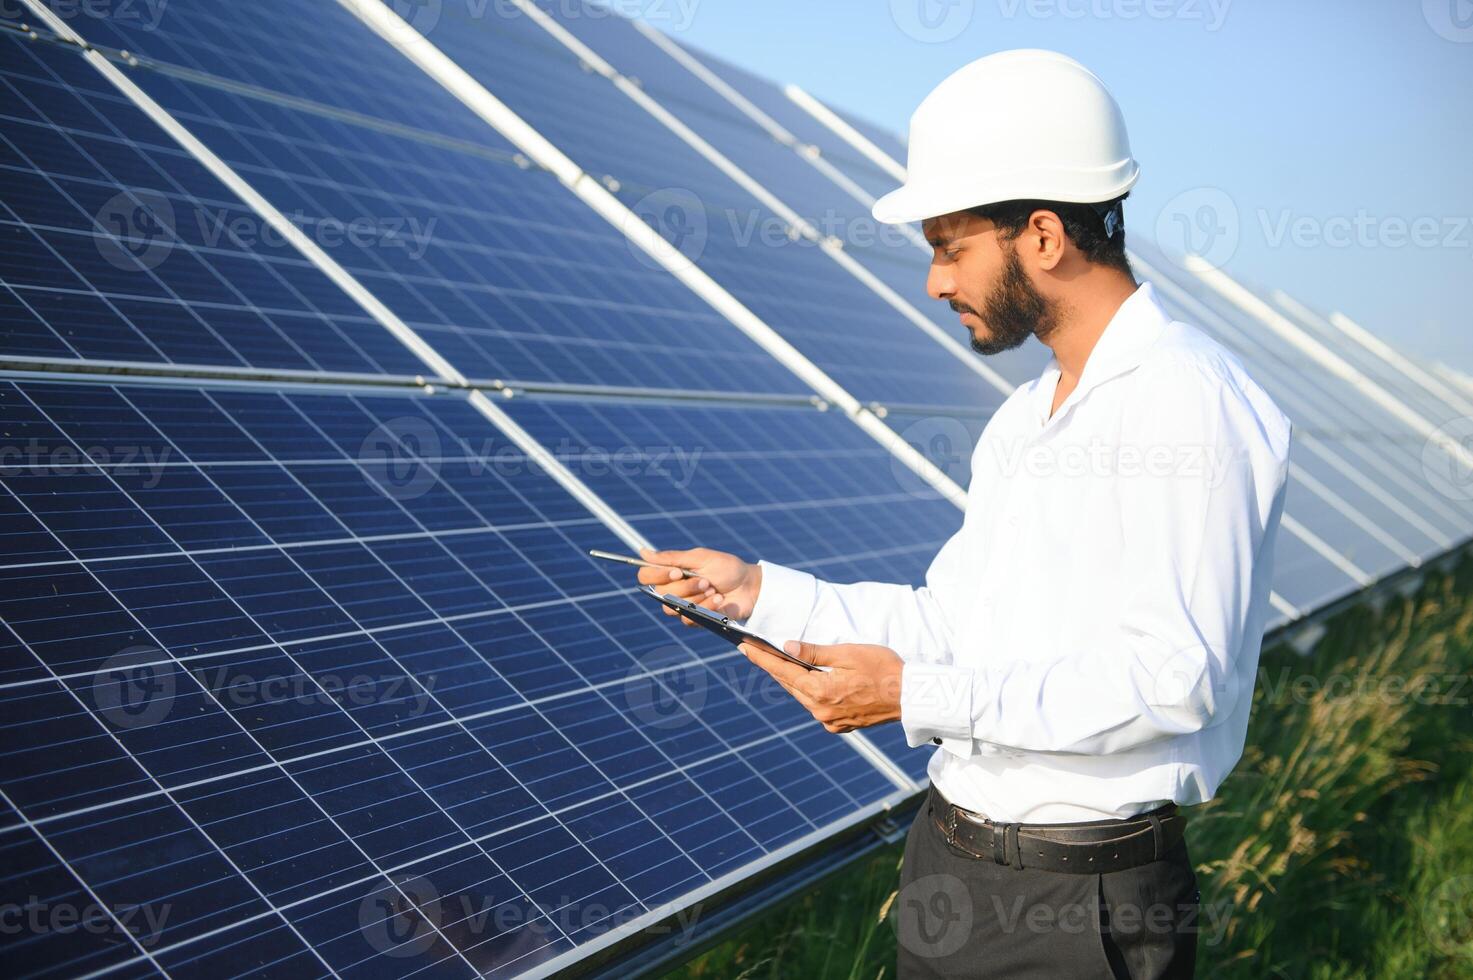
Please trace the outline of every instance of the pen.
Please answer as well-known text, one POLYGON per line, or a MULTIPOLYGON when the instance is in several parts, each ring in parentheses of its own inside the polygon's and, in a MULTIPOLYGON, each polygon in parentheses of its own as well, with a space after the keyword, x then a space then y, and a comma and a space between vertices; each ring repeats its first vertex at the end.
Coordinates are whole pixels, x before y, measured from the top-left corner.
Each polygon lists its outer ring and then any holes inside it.
POLYGON ((681 578, 692 578, 694 574, 683 569, 675 568, 675 566, 660 565, 642 560, 636 557, 621 555, 591 548, 588 553, 593 557, 639 567, 660 568, 669 569, 673 568, 681 573, 681 578))

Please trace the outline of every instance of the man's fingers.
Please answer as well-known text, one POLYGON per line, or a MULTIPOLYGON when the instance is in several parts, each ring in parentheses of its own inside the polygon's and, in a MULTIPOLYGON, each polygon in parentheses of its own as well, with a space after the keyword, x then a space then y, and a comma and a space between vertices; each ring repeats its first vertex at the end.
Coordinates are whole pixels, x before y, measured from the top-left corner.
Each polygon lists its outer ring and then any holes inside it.
POLYGON ((842 661, 837 657, 833 654, 834 646, 808 643, 794 640, 789 640, 784 645, 784 651, 790 655, 807 663, 817 666, 832 666, 842 661))
POLYGON ((793 688, 806 684, 810 672, 803 668, 784 659, 780 656, 752 643, 742 643, 739 648, 755 663, 770 674, 792 693, 806 703, 806 693, 800 696, 793 688))
MULTIPOLYGON (((806 708, 812 711, 812 704, 804 691, 794 685, 796 680, 779 668, 793 666, 749 643, 741 643, 737 648, 754 664, 770 674, 777 683, 806 708)), ((801 674, 806 672, 799 668, 794 668, 801 674)))
POLYGON ((637 580, 642 584, 659 586, 671 582, 671 574, 679 575, 672 569, 661 567, 640 567, 637 573, 637 580))
POLYGON ((706 592, 700 589, 697 582, 691 579, 680 579, 673 581, 662 581, 651 583, 661 595, 672 595, 693 601, 706 597, 706 592))

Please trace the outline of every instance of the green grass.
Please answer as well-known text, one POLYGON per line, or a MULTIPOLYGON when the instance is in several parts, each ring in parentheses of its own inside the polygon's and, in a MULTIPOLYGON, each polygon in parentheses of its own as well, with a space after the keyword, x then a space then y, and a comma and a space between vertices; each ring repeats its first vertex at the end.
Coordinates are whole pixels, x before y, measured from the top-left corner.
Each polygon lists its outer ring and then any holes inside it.
MULTIPOLYGON (((1473 977, 1473 560, 1464 560, 1453 573, 1431 573, 1414 596, 1352 607, 1328 621, 1326 633, 1306 657, 1282 646, 1264 650, 1245 756, 1213 802, 1194 810, 1188 833, 1205 903, 1226 911, 1226 924, 1216 943, 1203 933, 1197 976, 1225 980, 1272 977, 1348 980, 1473 977)), ((894 976, 895 938, 887 920, 901 856, 895 845, 849 866, 668 975, 672 977, 878 979, 894 976)))

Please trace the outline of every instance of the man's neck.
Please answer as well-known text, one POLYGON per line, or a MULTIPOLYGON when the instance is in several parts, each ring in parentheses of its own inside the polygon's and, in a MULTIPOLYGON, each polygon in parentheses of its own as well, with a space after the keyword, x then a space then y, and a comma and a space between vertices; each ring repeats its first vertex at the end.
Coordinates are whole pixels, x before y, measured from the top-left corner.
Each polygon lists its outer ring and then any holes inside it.
POLYGON ((1052 349, 1061 373, 1059 383, 1060 389, 1072 390, 1082 374, 1089 356, 1111 320, 1129 297, 1137 290, 1138 286, 1130 276, 1113 270, 1099 270, 1081 278, 1060 302, 1060 320, 1044 342, 1052 349))

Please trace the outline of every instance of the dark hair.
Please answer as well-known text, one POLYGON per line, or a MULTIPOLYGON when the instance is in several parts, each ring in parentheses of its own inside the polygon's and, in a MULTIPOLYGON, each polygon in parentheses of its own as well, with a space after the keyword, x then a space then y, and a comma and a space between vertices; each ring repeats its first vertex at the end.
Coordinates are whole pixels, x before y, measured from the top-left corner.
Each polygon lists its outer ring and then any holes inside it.
POLYGON ((1129 196, 1128 192, 1119 198, 1099 204, 1053 202, 1042 200, 1011 200, 969 209, 970 213, 992 221, 1005 240, 1013 240, 1024 230, 1032 213, 1038 210, 1052 211, 1060 218, 1068 238, 1090 262, 1116 269, 1133 276, 1125 250, 1123 220, 1113 236, 1107 237, 1103 215, 1113 206, 1120 205, 1129 196))

